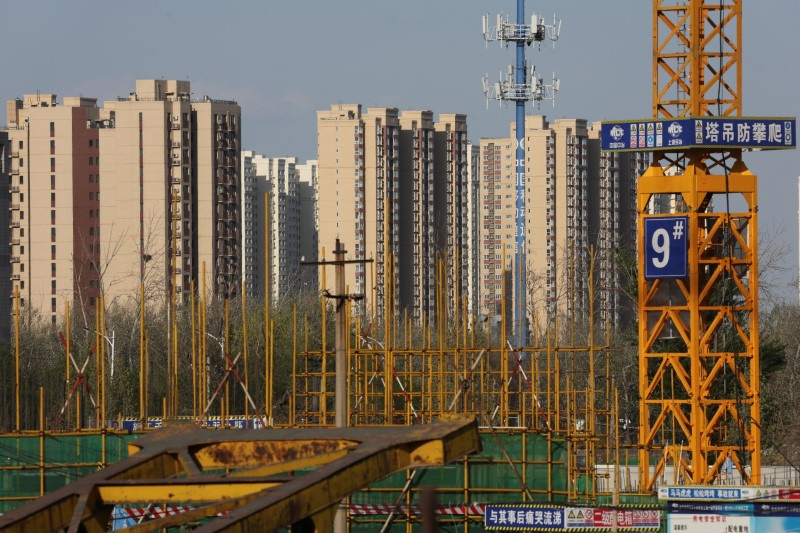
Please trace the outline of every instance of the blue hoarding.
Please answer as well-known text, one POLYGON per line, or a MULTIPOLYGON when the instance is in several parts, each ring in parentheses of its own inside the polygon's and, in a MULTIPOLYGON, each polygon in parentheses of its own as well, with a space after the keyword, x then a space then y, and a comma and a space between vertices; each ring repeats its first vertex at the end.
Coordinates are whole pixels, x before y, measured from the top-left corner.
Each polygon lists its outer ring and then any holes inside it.
POLYGON ((645 217, 644 222, 645 279, 682 278, 688 276, 688 255, 687 234, 689 227, 687 216, 670 216, 668 217, 645 217))
POLYGON ((791 149, 796 147, 796 119, 792 117, 696 117, 688 118, 608 122, 602 122, 601 141, 603 151, 679 151, 696 148, 739 149, 791 149))

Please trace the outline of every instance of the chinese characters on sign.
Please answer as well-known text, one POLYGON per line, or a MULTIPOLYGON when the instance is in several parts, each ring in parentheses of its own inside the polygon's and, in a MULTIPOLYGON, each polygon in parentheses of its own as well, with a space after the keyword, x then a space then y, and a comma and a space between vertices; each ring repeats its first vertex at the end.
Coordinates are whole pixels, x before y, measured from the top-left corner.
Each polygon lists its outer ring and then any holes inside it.
POLYGON ((490 529, 529 531, 543 531, 585 529, 609 530, 614 526, 615 514, 617 528, 640 531, 647 530, 657 530, 660 526, 660 511, 656 509, 623 509, 615 511, 609 508, 595 508, 591 507, 571 508, 487 505, 485 511, 485 528, 490 529))
POLYGON ((750 149, 790 149, 796 147, 795 131, 796 127, 796 119, 789 117, 771 118, 725 117, 706 117, 640 121, 630 122, 602 122, 602 150, 607 151, 657 151, 684 150, 694 148, 750 149))

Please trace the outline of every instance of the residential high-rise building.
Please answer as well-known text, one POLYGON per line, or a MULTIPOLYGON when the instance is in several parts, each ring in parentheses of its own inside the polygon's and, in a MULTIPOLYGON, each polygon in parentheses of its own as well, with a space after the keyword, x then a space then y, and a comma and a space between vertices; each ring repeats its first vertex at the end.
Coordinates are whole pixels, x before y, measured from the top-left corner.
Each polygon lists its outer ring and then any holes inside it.
POLYGON ((407 289, 401 292, 401 306, 409 311, 415 322, 434 315, 436 303, 436 273, 437 245, 435 232, 434 163, 434 115, 432 111, 403 111, 400 120, 401 129, 400 134, 400 227, 405 228, 400 237, 400 268, 401 286, 407 289))
POLYGON ((65 98, 63 104, 57 102, 56 94, 29 94, 7 102, 7 154, 11 161, 9 187, 11 194, 9 208, 11 281, 19 290, 21 310, 37 311, 55 323, 58 313, 63 313, 65 300, 91 309, 101 289, 100 216, 99 168, 100 158, 98 142, 101 124, 96 100, 82 97, 65 98))
MULTIPOLYGON (((571 316, 588 307, 590 252, 595 249, 597 279, 594 286, 599 297, 598 316, 608 317, 618 326, 624 305, 619 296, 621 277, 613 265, 616 248, 635 249, 635 181, 641 167, 642 155, 609 158, 599 151, 598 126, 591 130, 584 119, 560 119, 550 124, 541 115, 526 118, 525 138, 528 294, 529 320, 536 313, 541 317, 562 313, 571 316)), ((505 289, 507 306, 511 298, 514 251, 514 218, 515 134, 512 123, 509 138, 481 139, 481 259, 480 264, 481 312, 492 315, 501 313, 499 305, 505 289)))
POLYGON ((302 289, 300 264, 301 252, 301 204, 299 175, 297 171, 297 157, 268 157, 246 150, 241 153, 246 168, 250 167, 252 174, 252 200, 242 219, 252 224, 251 237, 254 245, 245 254, 245 268, 248 293, 253 297, 263 297, 265 288, 266 264, 269 263, 269 294, 272 302, 302 289))
POLYGON ((480 162, 480 146, 467 141, 467 160, 468 164, 467 177, 467 272, 467 312, 476 315, 479 309, 480 281, 480 272, 479 265, 481 253, 480 232, 481 221, 480 214, 481 185, 480 162))
MULTIPOLYGON (((0 316, 7 317, 12 315, 12 303, 10 299, 13 295, 12 274, 10 259, 12 246, 10 223, 0 224, 0 243, 8 243, 8 246, 0 246, 0 316)), ((6 131, 0 130, 0 182, 9 183, 8 187, 0 187, 0 212, 8 213, 12 188, 10 170, 10 159, 11 145, 6 131)), ((0 321, 0 342, 6 342, 10 340, 10 321, 0 321)))
MULTIPOLYGON (((400 242, 399 227, 399 144, 399 121, 397 108, 370 108, 364 114, 359 104, 333 105, 330 110, 317 111, 318 145, 318 215, 320 252, 326 250, 326 259, 331 259, 335 243, 338 238, 352 259, 373 259, 373 265, 357 264, 346 270, 346 284, 351 292, 367 295, 374 315, 382 318, 385 312, 384 285, 397 288, 399 284, 398 255, 400 242), (368 267, 374 272, 373 287, 368 286, 368 267), (384 276, 392 282, 384 284, 384 276)), ((397 291, 388 302, 396 309, 398 302, 397 291)), ((329 276, 327 289, 333 291, 333 279, 329 276)))
POLYGON ((435 126, 434 162, 435 215, 434 219, 438 256, 442 258, 445 274, 440 283, 446 290, 445 311, 449 317, 459 318, 463 308, 463 296, 467 295, 469 271, 468 266, 468 232, 467 228, 468 194, 467 117, 463 114, 441 114, 435 126))
POLYGON ((467 196, 467 124, 465 115, 441 115, 436 123, 432 110, 399 111, 395 108, 370 108, 363 114, 360 105, 333 105, 330 110, 318 111, 318 211, 319 247, 329 253, 338 237, 352 259, 374 259, 373 266, 355 265, 347 271, 346 280, 351 292, 367 294, 375 319, 404 310, 416 321, 435 318, 437 290, 442 291, 446 308, 457 314, 468 287, 467 196), (442 271, 437 274, 437 259, 441 259, 442 271), (384 298, 384 286, 392 292, 384 298), (367 269, 375 275, 367 279, 367 269))
MULTIPOLYGON (((317 160, 309 160, 305 163, 294 165, 298 176, 300 209, 300 255, 301 261, 316 261, 318 257, 318 200, 318 193, 317 160)), ((316 291, 318 287, 318 268, 301 267, 300 272, 303 291, 316 291)))
POLYGON ((240 130, 241 110, 236 102, 208 98, 192 102, 189 82, 172 80, 136 80, 136 90, 128 97, 106 102, 101 114, 108 125, 101 130, 102 161, 99 168, 105 184, 100 205, 102 245, 105 253, 103 283, 107 299, 136 297, 141 282, 152 295, 169 295, 174 284, 175 293, 188 293, 191 278, 200 281, 206 276, 207 289, 220 296, 237 295, 241 277, 240 194, 240 130))
POLYGON ((597 201, 597 209, 591 210, 590 219, 591 242, 595 243, 596 259, 595 280, 596 308, 600 321, 608 320, 616 327, 633 319, 630 297, 623 294, 621 288, 636 280, 627 279, 630 273, 623 270, 620 263, 622 257, 627 254, 630 259, 635 260, 638 242, 637 237, 636 181, 650 165, 651 155, 645 152, 622 153, 601 151, 601 122, 594 122, 589 131, 589 169, 598 172, 598 179, 590 181, 589 197, 597 201))
POLYGON ((248 297, 253 298, 259 296, 259 284, 263 282, 257 269, 259 267, 257 255, 259 249, 263 250, 264 240, 263 229, 258 223, 258 214, 255 209, 258 204, 255 165, 252 160, 255 154, 251 151, 244 150, 241 155, 242 200, 241 211, 242 226, 241 230, 242 240, 242 280, 245 285, 248 297))

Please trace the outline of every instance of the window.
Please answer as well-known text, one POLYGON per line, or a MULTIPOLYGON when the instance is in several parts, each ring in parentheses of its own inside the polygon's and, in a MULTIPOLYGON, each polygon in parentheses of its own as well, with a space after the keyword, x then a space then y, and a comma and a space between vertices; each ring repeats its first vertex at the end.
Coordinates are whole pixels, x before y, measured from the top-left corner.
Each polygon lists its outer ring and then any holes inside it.
POLYGON ((94 193, 95 192, 91 191, 89 193, 89 199, 90 201, 94 200, 94 193))
POLYGON ((89 145, 89 147, 93 147, 94 144, 94 140, 93 139, 89 139, 88 141, 89 145))
POLYGON ((24 148, 24 141, 19 139, 18 146, 20 150, 24 148))
POLYGON ((94 158, 93 156, 89 156, 89 164, 91 167, 94 163, 94 158))
POLYGON ((50 142, 50 154, 53 155, 55 154, 55 142, 56 141, 52 140, 50 142))
POLYGON ((50 158, 50 170, 51 172, 55 172, 55 158, 50 158))
POLYGON ((56 236, 56 228, 52 227, 54 228, 51 228, 51 242, 55 242, 56 236))
POLYGON ((54 190, 55 188, 55 175, 51 175, 50 179, 51 185, 51 190, 54 190))
POLYGON ((89 177, 89 183, 93 183, 94 181, 94 175, 90 174, 89 177))
POLYGON ((49 124, 50 132, 50 137, 54 137, 55 133, 55 124, 54 122, 50 122, 49 124))

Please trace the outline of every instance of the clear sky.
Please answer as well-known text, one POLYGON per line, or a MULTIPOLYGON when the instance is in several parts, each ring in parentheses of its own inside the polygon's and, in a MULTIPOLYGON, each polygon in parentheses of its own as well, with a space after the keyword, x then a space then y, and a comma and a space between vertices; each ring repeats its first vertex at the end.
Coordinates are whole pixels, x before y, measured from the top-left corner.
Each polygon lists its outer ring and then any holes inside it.
MULTIPOLYGON (((204 96, 238 100, 243 110, 243 147, 271 155, 296 155, 303 159, 316 157, 316 111, 338 102, 468 114, 471 140, 507 134, 514 110, 492 104, 486 109, 480 78, 486 73, 493 81, 514 56, 495 43, 486 48, 481 33, 481 15, 515 11, 515 0, 312 0, 208 1, 202 0, 74 1, 40 0, 4 4, 1 39, 6 53, 0 84, 0 99, 4 100, 36 91, 110 99, 133 92, 136 78, 190 79, 195 98, 204 96)), ((528 56, 547 80, 554 70, 562 82, 556 106, 544 103, 539 111, 550 118, 577 117, 593 120, 650 117, 652 3, 648 0, 526 0, 527 11, 563 18, 562 34, 555 49, 529 50, 528 56)), ((800 12, 799 0, 744 0, 744 113, 750 115, 798 115, 799 45, 795 32, 800 12)), ((789 151, 747 154, 746 164, 760 177, 760 228, 788 247, 787 272, 777 280, 787 298, 796 302, 799 152, 789 151)))

